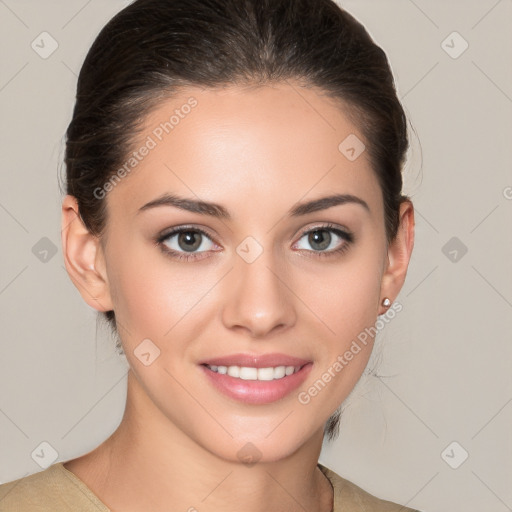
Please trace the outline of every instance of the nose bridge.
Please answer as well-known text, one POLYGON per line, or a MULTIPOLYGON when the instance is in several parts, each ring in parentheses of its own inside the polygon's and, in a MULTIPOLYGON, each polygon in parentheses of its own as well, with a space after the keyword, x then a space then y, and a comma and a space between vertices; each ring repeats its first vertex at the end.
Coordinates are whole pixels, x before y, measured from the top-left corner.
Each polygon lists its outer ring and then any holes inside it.
POLYGON ((248 237, 239 244, 234 255, 234 265, 229 277, 222 314, 224 323, 229 328, 238 327, 247 329, 254 338, 263 336, 278 326, 290 326, 295 320, 295 312, 292 296, 287 286, 287 277, 284 272, 285 267, 275 257, 272 247, 265 247, 252 237, 248 237))

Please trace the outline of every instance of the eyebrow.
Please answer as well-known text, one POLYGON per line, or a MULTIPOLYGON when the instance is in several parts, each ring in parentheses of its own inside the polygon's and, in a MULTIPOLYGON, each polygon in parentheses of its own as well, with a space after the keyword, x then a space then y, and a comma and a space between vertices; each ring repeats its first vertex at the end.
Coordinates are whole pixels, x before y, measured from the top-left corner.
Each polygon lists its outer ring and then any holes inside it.
MULTIPOLYGON (((228 210, 221 205, 212 202, 208 202, 177 196, 179 195, 165 193, 161 196, 147 203, 140 208, 137 213, 154 208, 164 206, 169 206, 199 214, 227 220, 231 220, 232 218, 228 210)), ((288 211, 289 217, 297 217, 302 216, 339 205, 350 204, 357 204, 361 206, 370 213, 370 208, 364 200, 351 194, 336 194, 297 204, 288 211)))

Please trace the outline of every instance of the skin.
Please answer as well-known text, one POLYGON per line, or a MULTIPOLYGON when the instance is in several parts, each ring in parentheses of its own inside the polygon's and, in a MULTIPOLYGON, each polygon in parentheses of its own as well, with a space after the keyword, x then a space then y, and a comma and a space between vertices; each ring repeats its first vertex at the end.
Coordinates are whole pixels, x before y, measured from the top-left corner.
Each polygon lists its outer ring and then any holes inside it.
MULTIPOLYGON (((367 363, 374 343, 370 342, 307 405, 298 402, 298 392, 308 389, 385 309, 381 304, 384 297, 395 300, 403 284, 414 243, 414 212, 411 202, 401 204, 399 233, 389 246, 386 241, 382 192, 365 152, 351 162, 337 148, 350 133, 368 143, 335 103, 315 88, 301 88, 292 81, 251 89, 233 85, 219 90, 190 88, 163 102, 147 117, 139 143, 192 95, 199 103, 107 196, 108 224, 104 240, 90 234, 79 217, 76 199, 67 195, 62 202, 62 243, 67 272, 86 302, 97 311, 114 310, 129 366, 126 414, 114 434, 93 451, 65 463, 112 511, 168 510, 235 511, 242 505, 247 512, 272 511, 329 511, 332 506, 332 487, 316 466, 321 451, 324 423, 355 386, 367 363), (201 360, 240 352, 261 354, 279 352, 313 361, 313 368, 303 386, 284 398, 268 405, 247 405, 224 396, 210 385, 198 364, 201 360), (176 260, 163 252, 153 240, 166 229, 191 224, 211 234, 196 251, 197 261, 176 260), (231 221, 164 206, 137 213, 140 207, 165 192, 221 204, 231 213, 231 221), (344 253, 321 257, 306 232, 328 223, 352 232, 355 238, 344 253), (334 194, 352 194, 366 201, 370 211, 355 203, 347 203, 298 217, 289 217, 286 212, 298 203, 334 194), (247 263, 235 250, 248 235, 256 239, 264 250, 253 263, 247 263), (134 355, 135 348, 147 337, 160 349, 160 356, 147 367, 134 355), (262 459, 247 467, 236 454, 248 441, 257 447, 262 459)), ((333 239, 326 252, 348 243, 330 231, 333 239)), ((166 241, 167 246, 187 254, 176 236, 166 241)))

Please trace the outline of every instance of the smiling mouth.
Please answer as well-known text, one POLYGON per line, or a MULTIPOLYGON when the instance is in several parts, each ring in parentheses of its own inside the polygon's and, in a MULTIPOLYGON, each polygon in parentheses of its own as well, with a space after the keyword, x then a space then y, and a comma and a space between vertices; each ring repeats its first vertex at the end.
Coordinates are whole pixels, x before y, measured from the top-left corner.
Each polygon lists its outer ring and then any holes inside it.
POLYGON ((213 361, 208 363, 204 362, 199 365, 207 379, 217 391, 238 402, 254 405, 268 404, 284 398, 290 395, 306 380, 312 369, 314 363, 288 357, 288 363, 293 363, 297 366, 287 365, 269 366, 270 361, 263 363, 263 359, 251 363, 259 366, 249 366, 229 365, 227 360, 223 366, 221 360, 213 361))
POLYGON ((299 366, 279 366, 260 368, 233 365, 228 366, 203 364, 209 369, 214 372, 242 380, 267 381, 278 380, 298 372, 305 365, 299 366))

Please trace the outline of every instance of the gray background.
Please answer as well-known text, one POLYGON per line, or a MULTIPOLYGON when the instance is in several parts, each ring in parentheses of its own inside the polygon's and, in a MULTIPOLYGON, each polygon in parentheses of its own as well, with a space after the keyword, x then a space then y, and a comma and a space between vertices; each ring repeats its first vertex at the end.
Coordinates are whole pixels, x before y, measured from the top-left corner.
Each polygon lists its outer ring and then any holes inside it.
MULTIPOLYGON (((416 207, 416 243, 406 283, 398 299, 405 309, 381 332, 370 366, 378 369, 363 377, 345 405, 339 440, 324 447, 320 461, 365 489, 381 497, 429 511, 503 512, 512 509, 512 345, 511 340, 512 276, 512 78, 512 0, 449 1, 405 0, 350 0, 340 3, 365 25, 378 44, 387 52, 397 81, 399 93, 414 128, 405 174, 405 192, 411 195, 416 207), (470 45, 460 56, 465 40, 470 45)), ((71 459, 95 448, 118 426, 125 405, 126 361, 116 354, 108 329, 96 323, 96 312, 84 303, 64 270, 60 238, 60 194, 56 175, 62 171, 63 138, 73 107, 77 74, 86 52, 100 29, 127 2, 91 0, 0 0, 0 86, 2 162, 0 176, 0 313, 2 332, 0 367, 0 483, 42 470, 37 454, 42 442, 50 443, 58 460, 71 459), (45 31, 58 43, 57 49, 46 58, 52 43, 45 31)), ((45 444, 46 455, 54 452, 45 444)))

